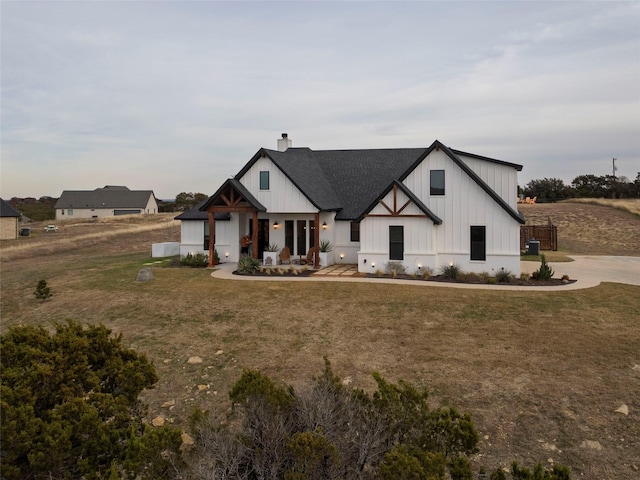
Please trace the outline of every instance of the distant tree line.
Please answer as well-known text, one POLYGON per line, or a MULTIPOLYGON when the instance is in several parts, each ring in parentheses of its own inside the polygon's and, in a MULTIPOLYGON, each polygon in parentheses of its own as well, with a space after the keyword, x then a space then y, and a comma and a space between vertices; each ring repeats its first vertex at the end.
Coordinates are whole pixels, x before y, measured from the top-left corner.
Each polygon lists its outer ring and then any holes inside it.
POLYGON ((37 199, 32 197, 18 198, 20 197, 13 197, 9 200, 7 202, 24 216, 33 221, 42 221, 55 219, 55 205, 58 199, 50 196, 43 196, 37 199))
POLYGON ((537 202, 553 202, 570 198, 611 198, 615 199, 630 198, 640 198, 640 171, 635 180, 631 182, 627 177, 608 175, 601 176, 591 175, 580 175, 574 178, 570 185, 566 185, 561 179, 555 178, 536 179, 529 182, 519 193, 526 197, 537 197, 537 202))
POLYGON ((207 199, 209 196, 203 193, 181 192, 175 198, 174 202, 163 201, 161 204, 159 201, 159 212, 168 212, 185 211, 191 209, 199 203, 207 199))

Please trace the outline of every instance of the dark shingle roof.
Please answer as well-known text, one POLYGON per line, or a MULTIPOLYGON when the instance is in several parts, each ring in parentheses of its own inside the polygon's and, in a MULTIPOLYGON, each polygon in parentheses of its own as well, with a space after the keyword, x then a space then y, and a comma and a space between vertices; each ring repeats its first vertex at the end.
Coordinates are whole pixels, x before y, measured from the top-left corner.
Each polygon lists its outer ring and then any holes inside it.
MULTIPOLYGON (((209 199, 205 199, 200 202, 190 209, 185 211, 179 215, 173 218, 176 220, 208 220, 208 211, 201 211, 200 209, 209 199)), ((216 213, 214 217, 216 221, 222 221, 230 219, 230 214, 226 213, 216 213)))
POLYGON ((200 209, 205 210, 215 201, 220 201, 221 194, 231 189, 238 193, 243 197, 245 202, 250 206, 261 212, 265 212, 266 208, 255 198, 243 184, 234 178, 226 180, 216 192, 211 196, 201 205, 200 209))
POLYGON ((139 190, 133 191, 124 186, 106 186, 103 188, 98 188, 92 191, 63 191, 55 206, 56 209, 67 208, 98 208, 102 209, 123 208, 140 208, 142 209, 146 207, 150 197, 154 195, 152 190, 139 190))
POLYGON ((314 151, 308 148, 290 148, 283 152, 266 149, 260 149, 235 177, 235 181, 239 182, 242 177, 260 157, 266 156, 294 183, 315 207, 322 211, 337 211, 336 220, 359 220, 384 191, 388 191, 394 181, 401 181, 414 170, 419 163, 434 149, 441 149, 512 217, 520 223, 525 223, 521 214, 509 206, 497 193, 456 155, 462 155, 490 162, 508 166, 520 171, 523 166, 507 162, 451 149, 436 140, 429 148, 341 150, 314 151))
POLYGON ((0 198, 0 217, 21 217, 21 213, 16 210, 9 204, 7 202, 0 198))

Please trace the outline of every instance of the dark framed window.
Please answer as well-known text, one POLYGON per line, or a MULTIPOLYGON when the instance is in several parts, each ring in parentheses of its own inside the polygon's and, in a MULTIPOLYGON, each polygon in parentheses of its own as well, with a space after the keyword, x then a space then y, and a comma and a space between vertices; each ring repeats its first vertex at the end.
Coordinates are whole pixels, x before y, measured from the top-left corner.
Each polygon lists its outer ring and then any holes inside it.
POLYGON ((296 255, 305 255, 307 250, 306 235, 306 220, 297 220, 296 225, 297 223, 297 248, 296 255))
POLYGON ((389 260, 403 260, 404 248, 404 237, 403 226, 389 226, 389 260))
POLYGON ((294 251, 294 220, 285 220, 285 244, 289 249, 292 254, 294 251))
POLYGON ((260 171, 260 187, 259 185, 260 190, 269 190, 270 188, 270 184, 269 171, 260 171))
MULTIPOLYGON (((203 250, 208 251, 209 249, 209 241, 210 235, 209 222, 205 220, 204 225, 204 237, 203 250)), ((214 245, 215 243, 215 235, 214 237, 214 245)))
POLYGON ((358 222, 351 222, 350 225, 350 241, 353 242, 359 242, 360 240, 360 223, 358 222))
POLYGON ((445 170, 430 170, 430 195, 445 195, 445 170))
POLYGON ((470 258, 471 260, 486 261, 486 226, 470 226, 470 252, 471 250, 470 258))

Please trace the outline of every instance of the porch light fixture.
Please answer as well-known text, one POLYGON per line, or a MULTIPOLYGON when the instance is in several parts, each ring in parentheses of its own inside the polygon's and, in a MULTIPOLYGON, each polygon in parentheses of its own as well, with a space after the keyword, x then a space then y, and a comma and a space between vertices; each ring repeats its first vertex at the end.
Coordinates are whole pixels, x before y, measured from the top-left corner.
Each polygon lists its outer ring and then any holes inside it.
POLYGON ((417 265, 418 270, 421 270, 422 269, 422 265, 420 264, 417 265))
POLYGON ((279 224, 276 220, 273 225, 274 229, 278 229, 279 228, 279 224))
POLYGON ((372 262, 371 265, 372 268, 375 268, 375 262, 372 262))
POLYGON ((229 252, 225 252, 225 257, 229 258, 227 257, 229 257, 229 252))
POLYGON ((343 254, 345 253, 340 253, 340 259, 343 260, 345 255, 343 254))
POLYGON ((327 229, 327 225, 326 222, 323 222, 322 227, 323 230, 326 230, 327 229))

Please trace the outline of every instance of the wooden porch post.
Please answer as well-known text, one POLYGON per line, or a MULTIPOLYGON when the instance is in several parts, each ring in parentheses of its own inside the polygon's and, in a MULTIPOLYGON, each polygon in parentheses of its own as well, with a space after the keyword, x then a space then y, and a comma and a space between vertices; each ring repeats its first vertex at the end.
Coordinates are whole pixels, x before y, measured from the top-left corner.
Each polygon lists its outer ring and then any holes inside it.
POLYGON ((319 252, 320 242, 320 229, 321 227, 319 222, 320 218, 319 212, 314 214, 314 222, 315 226, 314 233, 314 247, 316 252, 314 268, 316 269, 320 268, 319 252))
POLYGON ((252 224, 253 224, 252 230, 253 230, 252 240, 253 244, 252 249, 252 257, 257 260, 258 258, 258 213, 255 209, 253 212, 252 224))
POLYGON ((214 264, 214 250, 215 224, 214 214, 211 210, 208 213, 209 238, 209 253, 208 266, 213 268, 214 264))

